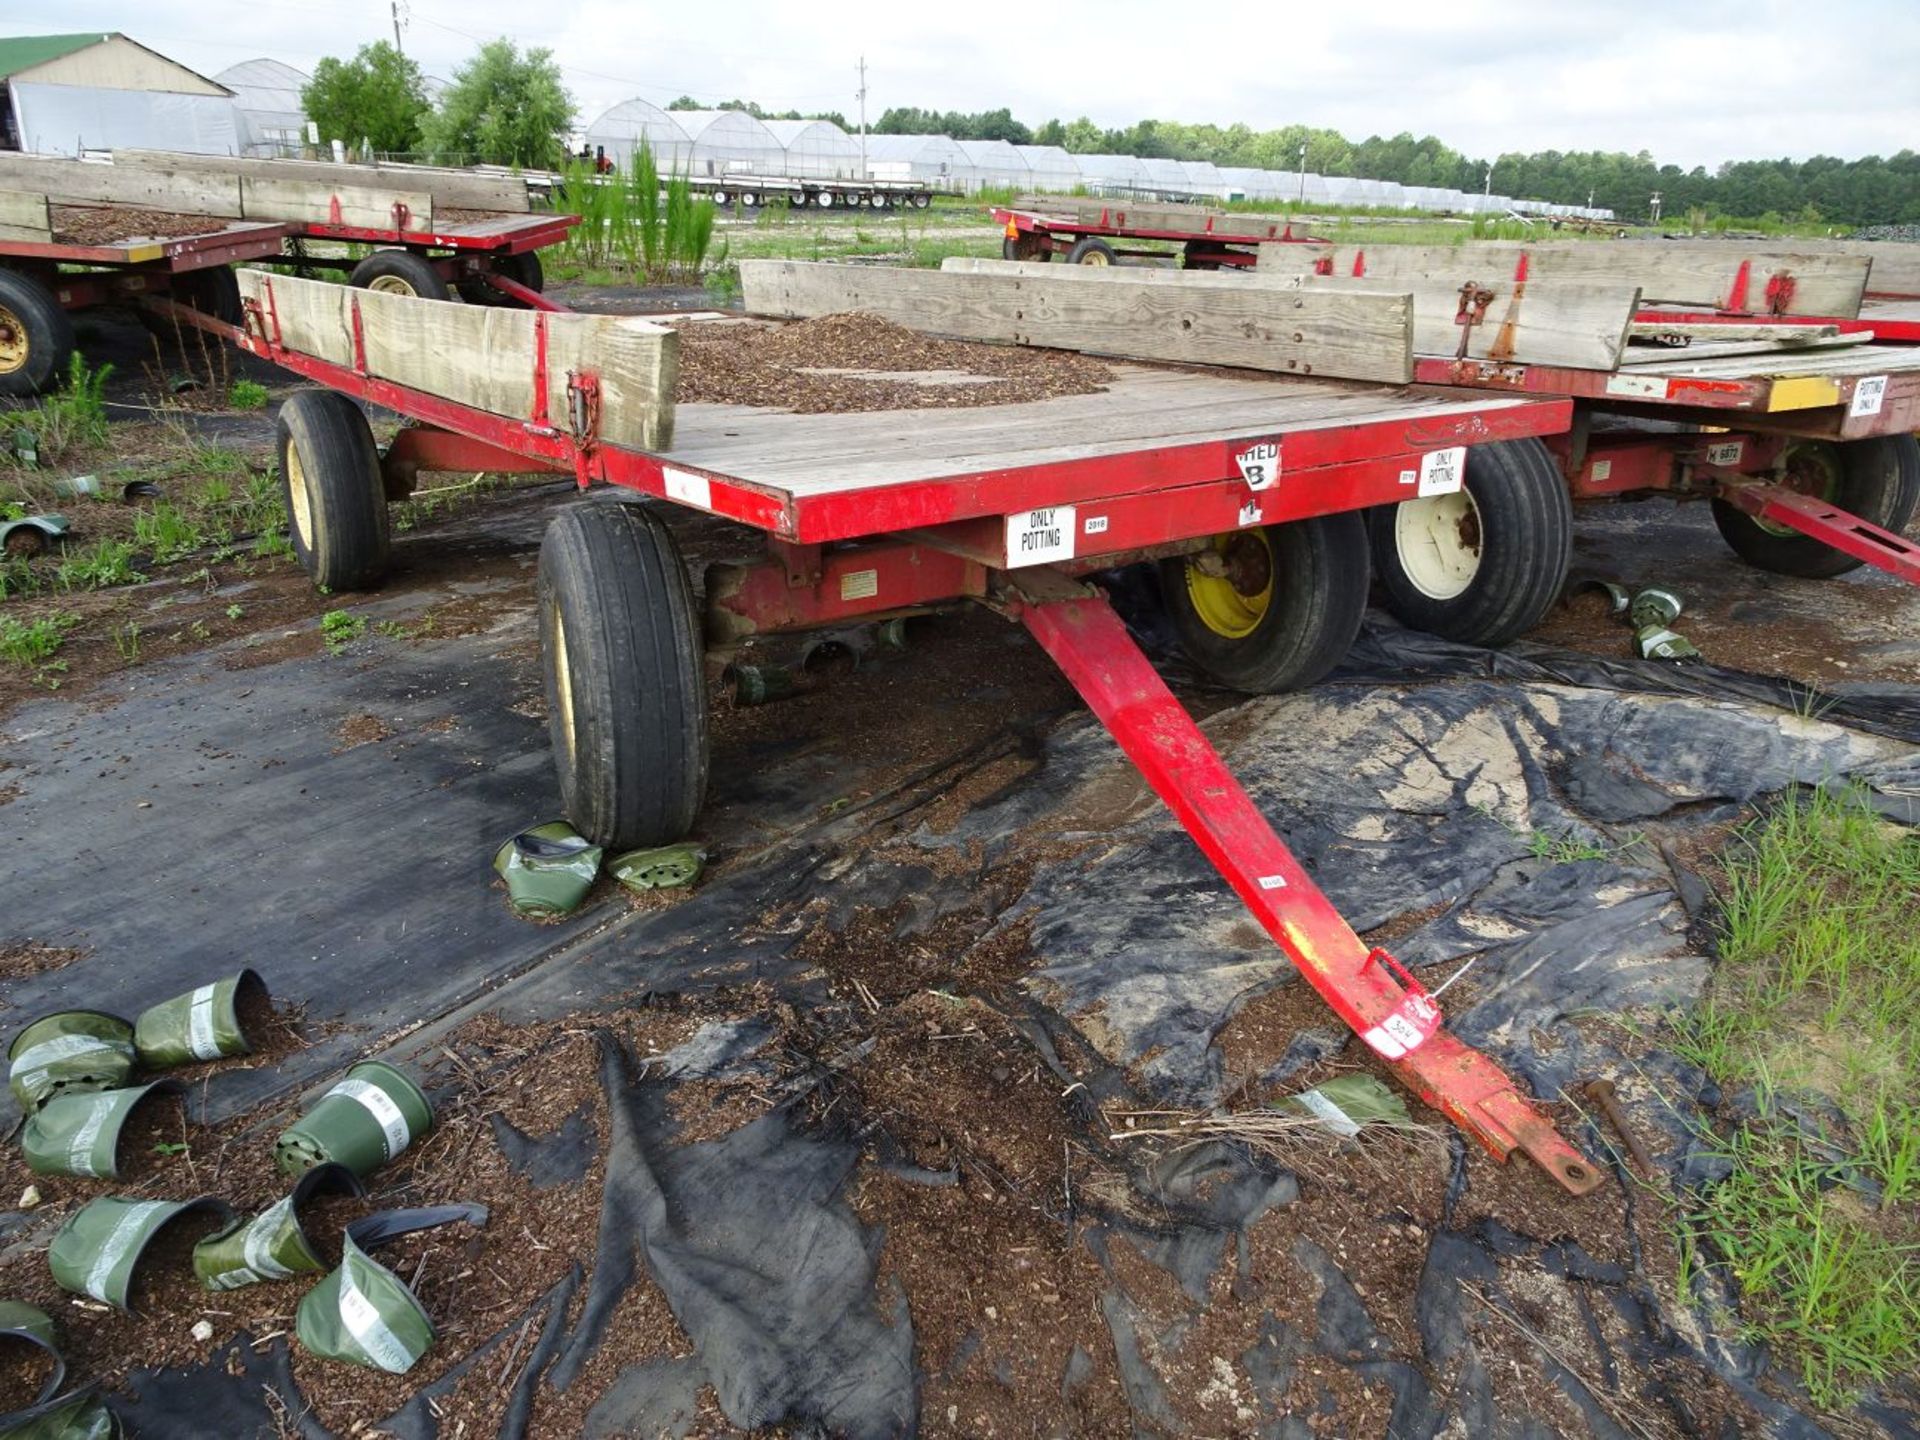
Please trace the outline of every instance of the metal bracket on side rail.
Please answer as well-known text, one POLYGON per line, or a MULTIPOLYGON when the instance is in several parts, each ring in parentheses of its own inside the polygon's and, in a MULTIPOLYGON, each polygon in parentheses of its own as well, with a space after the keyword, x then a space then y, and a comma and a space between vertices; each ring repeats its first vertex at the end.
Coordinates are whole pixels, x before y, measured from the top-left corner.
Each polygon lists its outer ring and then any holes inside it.
POLYGON ((1135 643, 1103 596, 1065 593, 1053 584, 1032 587, 1023 574, 1009 603, 1152 787, 1274 940, 1326 1002, 1421 1098, 1453 1120, 1503 1162, 1521 1149, 1572 1195, 1586 1194, 1601 1182, 1602 1172, 1569 1144, 1501 1068, 1448 1032, 1433 1001, 1396 959, 1363 943, 1286 847, 1135 643))
POLYGON ((1789 527, 1912 584, 1920 585, 1920 546, 1824 501, 1775 484, 1758 481, 1722 482, 1717 488, 1719 496, 1755 519, 1789 527))

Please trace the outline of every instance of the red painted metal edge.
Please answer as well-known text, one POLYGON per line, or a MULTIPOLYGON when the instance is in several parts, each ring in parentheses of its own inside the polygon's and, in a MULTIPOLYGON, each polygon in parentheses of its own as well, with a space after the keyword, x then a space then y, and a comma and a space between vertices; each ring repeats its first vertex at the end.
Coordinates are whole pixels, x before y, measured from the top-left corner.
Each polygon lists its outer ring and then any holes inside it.
POLYGON ((1437 1007, 1397 960, 1360 940, 1282 842, 1134 642, 1103 597, 1021 605, 1020 618, 1264 928, 1331 1008, 1427 1102, 1452 1119, 1502 1161, 1521 1149, 1570 1193, 1585 1194, 1601 1182, 1601 1171, 1564 1140, 1504 1071, 1444 1029, 1437 1007))
POLYGON ((1757 482, 1727 482, 1720 487, 1720 496, 1754 518, 1792 528, 1909 583, 1920 585, 1920 546, 1823 501, 1777 485, 1757 482))
POLYGON ((572 313, 571 308, 492 269, 484 269, 477 272, 477 277, 490 287, 510 297, 526 308, 551 314, 572 313))

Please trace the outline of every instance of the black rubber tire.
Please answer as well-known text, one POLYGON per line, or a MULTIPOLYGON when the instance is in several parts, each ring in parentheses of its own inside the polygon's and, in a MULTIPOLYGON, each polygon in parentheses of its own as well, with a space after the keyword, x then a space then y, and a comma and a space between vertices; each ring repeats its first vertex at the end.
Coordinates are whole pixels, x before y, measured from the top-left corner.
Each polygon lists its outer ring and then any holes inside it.
POLYGON ((928 193, 916 193, 911 198, 911 203, 915 208, 926 209, 932 205, 932 196, 928 193))
MULTIPOLYGON (((501 255, 495 260, 494 269, 503 277, 538 293, 544 291, 544 271, 537 252, 529 251, 518 254, 501 255)), ((472 304, 517 307, 519 302, 475 275, 456 281, 456 288, 463 301, 472 304)))
POLYGON ((1264 527, 1272 561, 1274 590, 1266 612, 1249 635, 1234 639, 1217 633, 1203 621, 1194 606, 1187 582, 1188 556, 1174 557, 1159 563, 1163 598, 1185 652, 1195 665, 1220 684, 1250 694, 1269 694, 1298 689, 1315 683, 1344 658, 1358 632, 1367 602, 1369 575, 1366 529, 1359 512, 1345 512, 1264 527))
POLYGON ((0 371, 0 396, 29 397, 65 383, 75 346, 75 337, 70 319, 50 289, 34 278, 0 266, 0 325, 12 332, 17 327, 19 338, 25 342, 25 354, 11 370, 0 371))
POLYGON ((1096 236, 1084 236, 1073 244, 1066 257, 1067 263, 1077 265, 1101 265, 1112 266, 1117 264, 1113 247, 1104 239, 1096 236), (1089 259, 1090 255, 1100 258, 1089 259))
POLYGON ((645 504, 599 502, 574 505, 554 516, 542 541, 538 572, 538 603, 550 733, 565 814, 582 834, 596 843, 620 849, 672 843, 691 831, 704 800, 709 762, 705 668, 692 596, 679 550, 664 522, 645 504))
POLYGON ((1549 452, 1539 440, 1531 438, 1472 446, 1467 455, 1464 484, 1477 513, 1481 552, 1478 570, 1461 593, 1440 599, 1417 588, 1406 571, 1396 545, 1395 524, 1401 506, 1382 506, 1370 512, 1374 567, 1386 597, 1387 608, 1406 626, 1472 645, 1500 646, 1528 631, 1543 618, 1562 592, 1572 553, 1572 509, 1567 484, 1549 452))
POLYGON ((402 249, 381 249, 360 261, 350 274, 349 284, 359 288, 371 288, 375 280, 387 279, 404 286, 419 298, 445 301, 453 299, 453 290, 427 257, 402 249))
POLYGON ((243 311, 237 277, 231 267, 223 265, 185 272, 174 277, 172 284, 174 298, 229 325, 239 326, 243 320, 243 311))
POLYGON ((1005 260, 1035 263, 1048 263, 1052 258, 1051 248, 1046 236, 1030 232, 1024 232, 1017 236, 1003 237, 1002 252, 1005 260))
MULTIPOLYGON (((1828 498, 1837 507, 1897 534, 1904 532, 1920 502, 1920 442, 1903 433, 1844 442, 1794 441, 1798 445, 1837 445, 1841 470, 1838 483, 1828 498)), ((1808 578, 1829 578, 1854 570, 1864 562, 1803 534, 1776 535, 1724 499, 1711 501, 1714 522, 1729 546, 1747 563, 1777 573, 1808 578)))
POLYGON ((390 526, 378 452, 367 417, 355 402, 337 391, 309 390, 293 393, 280 408, 277 425, 281 488, 295 554, 315 585, 332 592, 371 589, 384 574, 390 546, 390 526), (298 463, 298 494, 290 458, 298 463))

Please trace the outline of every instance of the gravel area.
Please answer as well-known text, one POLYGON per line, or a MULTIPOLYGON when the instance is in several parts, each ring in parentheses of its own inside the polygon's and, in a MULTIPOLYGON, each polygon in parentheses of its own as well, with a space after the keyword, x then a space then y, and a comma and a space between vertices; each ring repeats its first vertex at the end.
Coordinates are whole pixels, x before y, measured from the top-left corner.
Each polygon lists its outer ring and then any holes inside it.
POLYGON ((935 339, 867 314, 852 313, 783 324, 694 322, 682 325, 677 399, 680 403, 713 402, 778 408, 801 413, 842 412, 990 406, 1101 391, 1113 378, 1105 363, 1068 352, 935 339))

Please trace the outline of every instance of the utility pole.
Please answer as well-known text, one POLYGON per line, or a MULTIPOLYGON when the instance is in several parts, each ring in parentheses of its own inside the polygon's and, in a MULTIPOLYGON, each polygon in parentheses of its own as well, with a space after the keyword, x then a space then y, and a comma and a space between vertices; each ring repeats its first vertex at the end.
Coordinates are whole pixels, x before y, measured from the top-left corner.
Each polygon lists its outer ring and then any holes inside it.
POLYGON ((867 151, 867 127, 866 104, 868 90, 866 80, 866 66, 863 54, 859 59, 858 68, 860 87, 857 93, 860 107, 860 128, 862 159, 862 180, 871 180, 867 151))
POLYGON ((1299 148, 1299 171, 1300 175, 1299 198, 1299 204, 1304 205, 1306 185, 1306 160, 1308 148, 1307 143, 1303 141, 1299 148))
POLYGON ((396 50, 404 54, 404 49, 402 38, 401 20, 399 10, 399 0, 390 0, 390 6, 395 39, 396 50))
POLYGON ((1490 162, 1486 168, 1483 185, 1483 195, 1490 196, 1491 175, 1493 170, 1493 166, 1490 162))
POLYGON ((1657 223, 1660 217, 1662 198, 1660 192, 1653 192, 1650 198, 1650 221, 1657 223))

